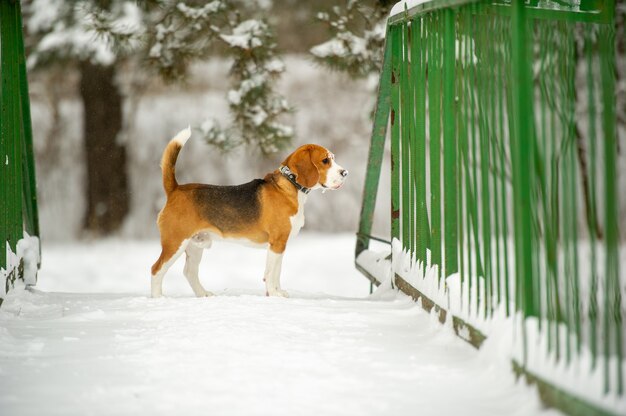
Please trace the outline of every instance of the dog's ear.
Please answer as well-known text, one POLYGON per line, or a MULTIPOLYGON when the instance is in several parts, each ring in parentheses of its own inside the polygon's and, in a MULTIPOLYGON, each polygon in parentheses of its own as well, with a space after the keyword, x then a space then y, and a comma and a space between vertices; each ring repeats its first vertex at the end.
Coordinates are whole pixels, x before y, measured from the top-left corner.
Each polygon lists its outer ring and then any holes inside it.
POLYGON ((320 176, 317 168, 313 161, 312 149, 308 146, 303 146, 295 151, 294 153, 287 158, 283 164, 289 167, 292 172, 296 174, 296 179, 299 184, 310 189, 318 183, 320 176))

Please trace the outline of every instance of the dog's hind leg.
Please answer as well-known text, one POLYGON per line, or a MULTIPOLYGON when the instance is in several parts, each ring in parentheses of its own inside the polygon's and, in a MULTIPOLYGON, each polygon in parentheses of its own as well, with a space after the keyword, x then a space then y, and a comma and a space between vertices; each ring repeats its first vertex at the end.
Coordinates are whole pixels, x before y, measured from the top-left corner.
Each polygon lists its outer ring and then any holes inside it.
POLYGON ((202 257, 203 247, 193 243, 195 239, 187 245, 186 252, 186 261, 184 269, 184 274, 196 296, 201 297, 211 296, 214 294, 205 290, 199 280, 199 264, 202 257))
POLYGON ((184 240, 178 244, 173 244, 171 243, 163 245, 161 254, 159 258, 152 267, 151 272, 152 272, 151 287, 151 297, 156 298, 162 296, 162 284, 164 275, 171 266, 187 247, 189 240, 184 240))

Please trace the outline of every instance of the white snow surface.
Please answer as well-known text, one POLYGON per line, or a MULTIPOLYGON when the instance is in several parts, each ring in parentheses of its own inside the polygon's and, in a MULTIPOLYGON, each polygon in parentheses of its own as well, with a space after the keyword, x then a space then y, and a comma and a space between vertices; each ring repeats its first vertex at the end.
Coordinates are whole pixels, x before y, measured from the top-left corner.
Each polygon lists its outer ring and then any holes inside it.
MULTIPOLYGON (((359 264, 379 279, 383 285, 390 285, 388 281, 391 277, 390 268, 412 286, 453 315, 472 325, 488 337, 489 346, 482 349, 496 349, 522 364, 526 355, 526 367, 529 371, 565 391, 613 414, 626 414, 626 397, 618 394, 615 388, 608 393, 604 393, 604 378, 603 367, 599 365, 593 366, 592 355, 588 345, 583 344, 570 365, 565 359, 558 360, 557 355, 547 347, 549 324, 545 320, 541 326, 535 318, 524 319, 519 313, 507 316, 504 300, 489 316, 485 316, 486 307, 484 303, 486 298, 484 279, 478 279, 475 274, 473 279, 462 279, 458 272, 445 277, 445 285, 439 283, 438 265, 431 265, 430 253, 428 249, 426 266, 407 250, 403 249, 401 241, 394 238, 392 242, 393 264, 384 260, 386 253, 379 253, 364 251, 357 260, 359 264), (478 303, 469 300, 474 299, 479 299, 478 303), (472 280, 479 283, 470 284, 472 280)), ((588 299, 589 284, 588 279, 581 278, 579 282, 582 298, 588 299)), ((559 325, 559 339, 564 340, 574 335, 568 334, 566 325, 559 325)), ((580 258, 589 258, 589 244, 579 243, 579 252, 584 254, 580 258)), ((558 356, 567 357, 567 342, 561 342, 558 356)), ((583 262, 580 266, 580 276, 590 276, 591 272, 585 272, 589 266, 583 262)), ((515 299, 515 285, 513 280, 509 285, 509 299, 515 299)), ((617 368, 617 357, 611 355, 609 368, 617 368)), ((617 385, 617 375, 615 371, 611 376, 611 386, 617 385)), ((513 242, 507 242, 507 250, 513 250, 513 242)), ((626 360, 622 360, 622 371, 626 373, 626 360)), ((509 309, 514 312, 516 306, 511 302, 509 309)), ((621 258, 626 259, 626 251, 622 250, 621 258)), ((513 270, 509 270, 509 276, 514 276, 513 270)), ((470 274, 469 270, 465 270, 465 276, 470 274)), ((513 258, 513 254, 509 252, 509 258, 513 258)), ((515 265, 511 261, 510 268, 515 265)), ((583 314, 589 313, 584 309, 583 314)))
POLYGON ((262 280, 265 252, 229 244, 216 244, 206 252, 199 272, 204 286, 218 295, 210 298, 194 298, 182 274, 183 260, 179 260, 165 277, 164 298, 149 299, 149 268, 159 254, 159 242, 112 240, 44 246, 37 290, 13 290, 0 309, 0 408, 5 415, 310 415, 400 415, 421 413, 431 415, 557 415, 555 411, 542 410, 535 390, 514 379, 508 362, 489 349, 479 353, 407 298, 388 289, 368 297, 368 281, 353 268, 354 235, 303 234, 289 244, 284 261, 282 285, 291 294, 291 298, 265 298, 262 280))

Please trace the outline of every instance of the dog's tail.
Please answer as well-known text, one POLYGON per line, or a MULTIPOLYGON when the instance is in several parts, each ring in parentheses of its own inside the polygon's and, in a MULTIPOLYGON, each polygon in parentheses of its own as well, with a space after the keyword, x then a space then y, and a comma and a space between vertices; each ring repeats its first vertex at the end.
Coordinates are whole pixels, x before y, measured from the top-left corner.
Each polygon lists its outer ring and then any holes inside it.
POLYGON ((161 161, 161 165, 163 180, 163 184, 166 195, 168 195, 175 190, 178 186, 175 175, 175 166, 178 155, 184 145, 191 135, 190 126, 178 133, 170 140, 163 153, 161 161))

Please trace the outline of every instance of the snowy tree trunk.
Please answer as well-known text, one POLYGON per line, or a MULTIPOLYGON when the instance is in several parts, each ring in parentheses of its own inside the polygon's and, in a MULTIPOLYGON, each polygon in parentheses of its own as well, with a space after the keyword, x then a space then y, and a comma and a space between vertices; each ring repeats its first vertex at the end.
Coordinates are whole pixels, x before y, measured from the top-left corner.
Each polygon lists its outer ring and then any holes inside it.
POLYGON ((129 210, 129 183, 127 173, 127 152, 125 144, 119 142, 118 136, 122 128, 122 98, 115 80, 115 67, 95 65, 89 62, 82 62, 80 66, 81 73, 80 92, 84 108, 84 118, 83 133, 86 155, 87 177, 86 190, 87 208, 84 219, 84 230, 99 235, 106 235, 118 230, 129 210))

